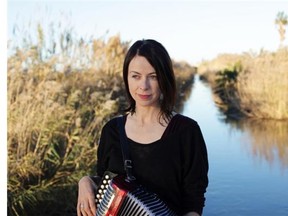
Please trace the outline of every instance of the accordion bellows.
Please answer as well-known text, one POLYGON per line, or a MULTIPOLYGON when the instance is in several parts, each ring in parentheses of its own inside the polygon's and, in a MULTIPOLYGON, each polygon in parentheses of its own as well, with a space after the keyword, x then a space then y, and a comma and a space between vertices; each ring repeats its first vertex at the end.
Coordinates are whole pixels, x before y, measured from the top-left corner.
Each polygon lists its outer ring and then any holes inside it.
POLYGON ((110 172, 106 172, 104 175, 96 193, 96 198, 95 200, 97 209, 96 216, 176 216, 176 214, 171 210, 168 207, 155 193, 149 191, 144 187, 133 182, 127 180, 124 176, 120 175, 116 175, 110 172))

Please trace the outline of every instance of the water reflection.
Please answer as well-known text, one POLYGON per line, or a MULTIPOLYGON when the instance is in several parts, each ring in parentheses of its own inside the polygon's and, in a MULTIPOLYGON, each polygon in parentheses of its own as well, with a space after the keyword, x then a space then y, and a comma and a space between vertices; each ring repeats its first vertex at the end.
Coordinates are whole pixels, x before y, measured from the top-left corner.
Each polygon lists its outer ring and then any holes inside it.
POLYGON ((251 142, 245 142, 247 146, 247 150, 253 155, 255 159, 266 160, 271 165, 280 163, 281 168, 284 169, 288 168, 288 121, 276 121, 272 120, 252 119, 235 120, 231 119, 227 119, 224 121, 232 127, 234 127, 242 131, 248 138, 251 142))
POLYGON ((206 205, 203 216, 214 216, 222 215, 226 216, 237 215, 271 215, 284 216, 288 215, 288 183, 288 122, 281 121, 253 120, 249 119, 243 120, 228 119, 215 105, 210 87, 199 80, 199 77, 195 77, 191 95, 184 104, 183 114, 195 119, 199 124, 203 133, 207 146, 209 161, 209 184, 206 196, 206 205))
POLYGON ((177 89, 179 93, 176 97, 177 98, 176 100, 175 111, 179 113, 182 113, 183 111, 185 102, 188 100, 191 95, 192 89, 193 89, 194 81, 194 74, 191 78, 190 76, 190 80, 181 81, 180 83, 177 83, 177 89))
POLYGON ((210 137, 217 126, 218 130, 220 126, 222 130, 233 130, 237 133, 240 133, 246 141, 242 142, 247 150, 249 155, 253 156, 254 160, 262 161, 265 160, 271 165, 275 164, 283 169, 288 169, 288 121, 256 119, 246 119, 244 118, 240 119, 230 118, 222 112, 222 108, 217 106, 214 100, 215 98, 208 84, 200 80, 200 78, 196 75, 192 87, 192 93, 188 92, 187 96, 189 96, 184 105, 183 113, 196 119, 197 120, 205 119, 202 125, 208 124, 209 135, 210 137), (215 126, 213 130, 211 130, 211 126, 215 126))

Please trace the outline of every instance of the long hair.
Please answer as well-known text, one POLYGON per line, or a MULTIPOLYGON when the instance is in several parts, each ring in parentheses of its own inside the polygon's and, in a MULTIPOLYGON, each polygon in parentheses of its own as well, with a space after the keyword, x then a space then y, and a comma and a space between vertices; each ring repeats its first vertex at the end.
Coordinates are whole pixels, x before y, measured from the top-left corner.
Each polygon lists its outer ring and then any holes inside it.
POLYGON ((123 69, 123 77, 125 85, 127 97, 128 97, 129 107, 125 110, 135 114, 136 104, 130 93, 129 89, 128 80, 128 68, 131 61, 136 55, 141 56, 146 58, 147 60, 156 71, 159 87, 162 95, 160 102, 160 112, 159 121, 162 116, 167 123, 172 117, 172 112, 174 108, 176 95, 176 88, 175 77, 171 59, 167 51, 164 46, 160 43, 156 41, 151 39, 145 40, 139 40, 134 43, 129 49, 124 60, 123 69))

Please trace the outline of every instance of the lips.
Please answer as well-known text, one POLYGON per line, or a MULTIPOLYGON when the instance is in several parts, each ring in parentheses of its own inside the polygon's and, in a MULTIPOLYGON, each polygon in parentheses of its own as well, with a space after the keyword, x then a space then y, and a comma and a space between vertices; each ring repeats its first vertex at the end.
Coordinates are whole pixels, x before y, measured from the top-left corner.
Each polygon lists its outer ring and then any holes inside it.
POLYGON ((152 96, 150 95, 146 95, 138 94, 139 98, 143 100, 146 100, 150 98, 152 96))

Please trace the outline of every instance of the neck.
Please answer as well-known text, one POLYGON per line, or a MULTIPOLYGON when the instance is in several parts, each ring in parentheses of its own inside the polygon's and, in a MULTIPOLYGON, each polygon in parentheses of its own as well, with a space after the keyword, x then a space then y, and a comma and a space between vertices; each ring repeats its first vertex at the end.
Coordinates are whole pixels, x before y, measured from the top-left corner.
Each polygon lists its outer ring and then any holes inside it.
POLYGON ((146 109, 136 108, 135 113, 132 115, 137 122, 141 125, 143 125, 153 123, 159 122, 159 118, 160 108, 152 108, 146 109))

